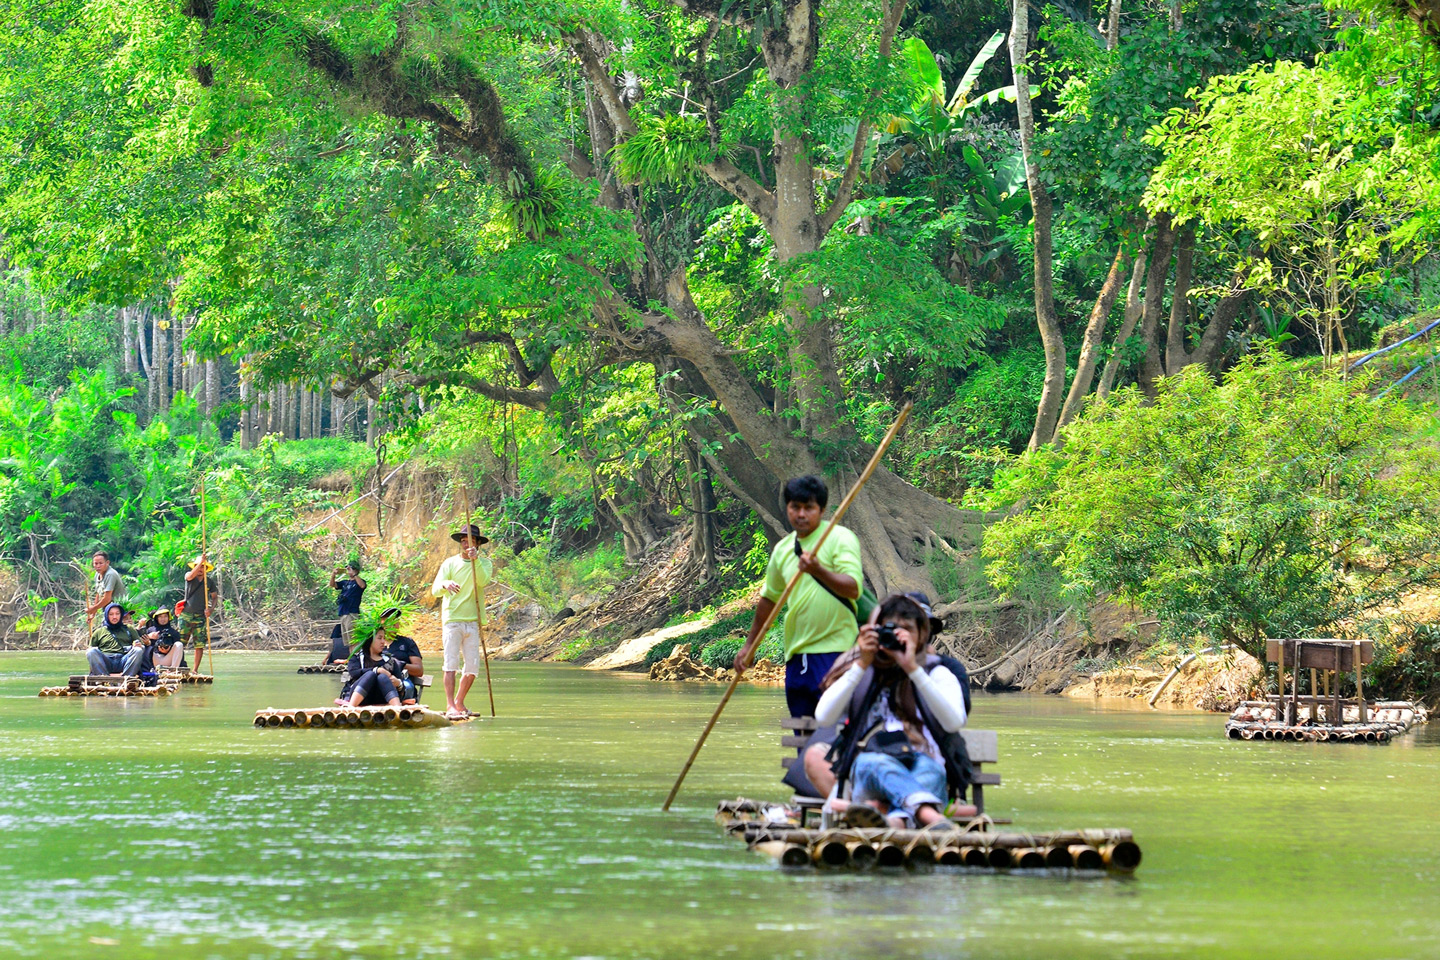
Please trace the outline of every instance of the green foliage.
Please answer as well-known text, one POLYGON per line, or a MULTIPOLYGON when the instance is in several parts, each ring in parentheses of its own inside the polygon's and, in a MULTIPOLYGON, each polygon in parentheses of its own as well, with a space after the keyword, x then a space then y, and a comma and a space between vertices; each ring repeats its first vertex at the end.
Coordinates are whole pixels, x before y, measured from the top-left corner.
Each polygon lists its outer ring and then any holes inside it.
POLYGON ((577 594, 602 595, 617 586, 625 574, 623 548, 615 543, 603 543, 586 552, 569 555, 562 554, 547 537, 543 535, 537 544, 518 553, 504 544, 495 548, 493 555, 497 568, 496 579, 517 593, 535 601, 550 615, 556 614, 577 594))
POLYGON ((702 663, 713 668, 726 669, 733 668, 735 659, 744 644, 744 637, 728 637, 713 641, 704 647, 700 652, 699 658, 702 663))
POLYGON ((699 167, 714 161, 719 154, 713 145, 703 117, 695 115, 676 115, 656 116, 642 114, 636 118, 637 132, 616 146, 610 153, 617 171, 624 180, 633 183, 662 182, 682 182, 695 176, 699 167))
POLYGON ((690 644, 692 651, 699 651, 712 642, 738 634, 742 637, 747 634, 753 619, 753 610, 742 610, 689 634, 662 640, 647 653, 645 660, 647 667, 669 656, 677 645, 690 644))
POLYGON ((1300 371, 1277 361, 1251 358, 1216 383, 1198 367, 1165 381, 1153 406, 1132 388, 1094 405, 1067 431, 1063 454, 1044 452, 1022 460, 996 489, 1023 506, 1023 512, 988 530, 984 549, 993 583, 1005 594, 1024 594, 1049 585, 1071 601, 1088 602, 1107 594, 1155 613, 1167 638, 1233 640, 1260 656, 1266 637, 1315 636, 1326 630, 1363 629, 1380 608, 1414 587, 1440 580, 1433 556, 1440 547, 1440 472, 1436 448, 1417 439, 1418 415, 1395 399, 1374 399, 1339 375, 1300 371))

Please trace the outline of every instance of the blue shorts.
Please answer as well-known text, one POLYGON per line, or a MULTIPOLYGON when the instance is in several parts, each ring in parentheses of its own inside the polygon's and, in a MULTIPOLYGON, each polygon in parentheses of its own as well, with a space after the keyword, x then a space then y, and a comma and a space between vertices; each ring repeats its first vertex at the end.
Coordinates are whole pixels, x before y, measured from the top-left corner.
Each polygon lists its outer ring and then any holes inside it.
POLYGON ((786 661, 785 690, 788 708, 792 717, 813 717, 821 694, 821 684, 836 660, 840 655, 840 651, 826 653, 798 654, 786 661))

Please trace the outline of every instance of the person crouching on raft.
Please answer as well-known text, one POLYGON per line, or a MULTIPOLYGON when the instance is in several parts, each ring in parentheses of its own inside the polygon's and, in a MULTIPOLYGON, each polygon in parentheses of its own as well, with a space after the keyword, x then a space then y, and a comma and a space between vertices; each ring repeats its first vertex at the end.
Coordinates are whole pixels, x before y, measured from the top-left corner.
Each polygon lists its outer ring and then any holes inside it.
POLYGON ((797 569, 807 574, 798 581, 787 602, 784 624, 785 689, 787 704, 791 717, 814 716, 823 679, 839 655, 854 646, 858 632, 853 604, 860 596, 863 577, 860 544, 854 533, 840 525, 828 537, 818 557, 813 551, 822 534, 822 516, 828 501, 828 488, 818 476, 803 476, 787 480, 782 492, 788 521, 794 532, 781 539, 774 548, 766 570, 764 591, 757 607, 747 640, 735 661, 748 667, 761 637, 757 634, 797 569))
POLYGON ((105 607, 101 623, 93 632, 91 645, 87 654, 90 676, 117 675, 138 676, 145 665, 143 656, 149 648, 147 643, 134 628, 122 622, 124 612, 120 604, 112 602, 105 607))
MULTIPOLYGON (((840 798, 832 788, 828 806, 855 826, 925 827, 946 820, 947 768, 966 764, 960 732, 968 717, 961 679, 930 649, 930 637, 940 627, 922 594, 887 596, 860 631, 856 649, 833 666, 814 714, 820 726, 844 722, 828 758, 836 781, 851 783, 851 799, 840 798)), ((973 806, 951 810, 959 816, 974 815, 973 806)))
POLYGON ((489 541, 472 522, 466 531, 455 531, 450 537, 461 545, 461 551, 442 562, 432 585, 431 595, 441 598, 442 635, 444 658, 442 675, 447 704, 446 713, 453 718, 471 716, 464 701, 478 674, 480 655, 480 631, 483 627, 485 614, 483 602, 484 591, 492 572, 491 560, 478 555, 478 548, 489 541), (456 672, 461 666, 463 653, 463 670, 457 687, 456 672))
POLYGON ((385 656, 386 636, 381 624, 370 625, 356 624, 357 648, 347 663, 348 680, 335 704, 352 707, 386 705, 400 707, 401 699, 397 685, 406 672, 406 666, 393 658, 385 656))

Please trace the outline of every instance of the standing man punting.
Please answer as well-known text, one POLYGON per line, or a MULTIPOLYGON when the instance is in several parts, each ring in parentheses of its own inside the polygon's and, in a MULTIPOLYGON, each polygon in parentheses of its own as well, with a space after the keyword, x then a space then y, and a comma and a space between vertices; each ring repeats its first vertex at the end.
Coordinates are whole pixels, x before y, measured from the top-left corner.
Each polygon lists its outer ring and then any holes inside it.
POLYGON ((461 551, 442 562, 432 585, 431 595, 441 598, 442 635, 444 655, 443 682, 447 703, 447 714, 458 716, 469 714, 464 701, 478 673, 480 656, 480 631, 484 623, 484 590, 493 572, 490 559, 478 555, 478 548, 489 541, 472 522, 466 530, 452 533, 451 538, 461 545, 461 551), (463 656, 463 669, 457 685, 456 671, 461 669, 463 656))
POLYGON ((817 557, 812 551, 822 534, 822 517, 828 502, 828 488, 818 476, 805 476, 789 479, 783 489, 787 520, 794 530, 774 547, 766 572, 764 593, 758 602, 749 637, 736 662, 748 665, 761 638, 757 633, 797 570, 805 572, 788 598, 784 622, 785 690, 791 717, 813 716, 821 693, 820 684, 838 655, 856 644, 858 626, 854 609, 844 601, 857 602, 863 580, 860 543, 852 531, 840 525, 829 536, 817 557))

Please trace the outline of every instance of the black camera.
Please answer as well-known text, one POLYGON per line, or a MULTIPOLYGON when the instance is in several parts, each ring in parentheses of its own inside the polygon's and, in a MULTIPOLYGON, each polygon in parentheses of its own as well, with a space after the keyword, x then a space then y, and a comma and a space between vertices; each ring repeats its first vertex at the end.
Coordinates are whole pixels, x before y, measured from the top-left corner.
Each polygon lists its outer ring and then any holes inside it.
POLYGON ((879 627, 877 637, 878 646, 882 649, 897 651, 904 650, 904 644, 896 635, 896 624, 892 622, 886 622, 879 627))

